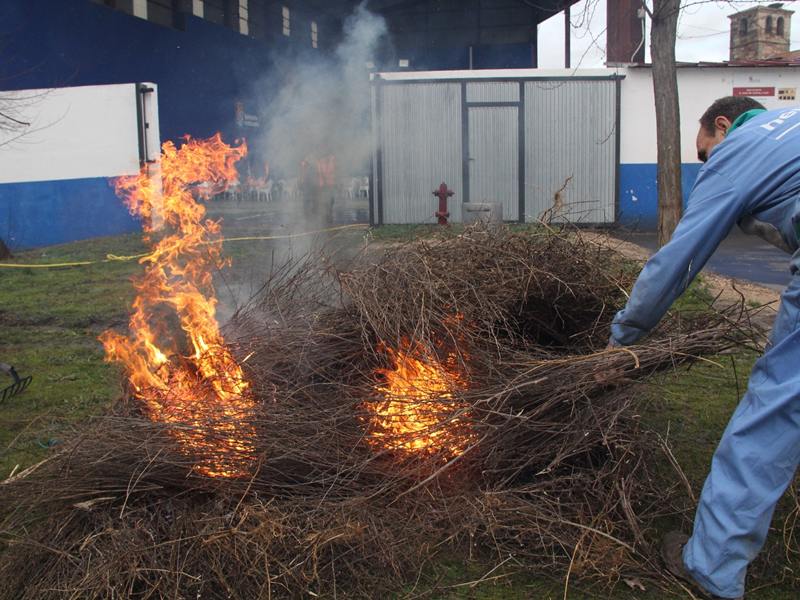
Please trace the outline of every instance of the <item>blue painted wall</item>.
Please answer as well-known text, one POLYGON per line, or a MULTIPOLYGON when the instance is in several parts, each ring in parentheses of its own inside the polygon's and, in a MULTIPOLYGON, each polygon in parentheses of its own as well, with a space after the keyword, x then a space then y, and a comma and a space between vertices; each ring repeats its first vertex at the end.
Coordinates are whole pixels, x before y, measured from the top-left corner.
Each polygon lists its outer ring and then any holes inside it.
MULTIPOLYGON (((180 29, 160 26, 86 0, 0 0, 0 89, 23 89, 138 82, 145 81, 158 83, 161 138, 175 140, 186 134, 204 138, 220 130, 227 142, 260 130, 240 127, 235 122, 235 103, 243 100, 246 112, 254 115, 270 98, 254 95, 255 90, 271 89, 262 85, 272 72, 275 55, 292 53, 291 44, 304 42, 276 35, 271 46, 221 26, 186 14, 180 29)), ((13 250, 135 230, 138 226, 104 179, 5 185, 0 186, 0 235, 13 250)))
POLYGON ((235 101, 250 99, 254 83, 270 73, 273 51, 277 49, 221 26, 189 15, 184 15, 184 29, 163 27, 86 0, 3 0, 0 4, 0 38, 4 41, 0 63, 0 80, 4 89, 18 89, 123 83, 149 81, 159 84, 161 133, 163 139, 175 139, 186 134, 201 137, 221 131, 229 138, 243 133, 235 124, 235 101))
POLYGON ((121 201, 117 199, 107 178, 93 178, 61 181, 22 183, 0 185, 0 236, 12 250, 62 243, 105 235, 112 235, 139 230, 140 226, 121 201))
MULTIPOLYGON (((631 229, 646 230, 653 230, 657 228, 657 169, 655 164, 621 164, 619 174, 619 208, 617 216, 617 223, 631 229)), ((682 164, 682 183, 684 202, 684 207, 701 166, 697 163, 682 164)))
MULTIPOLYGON (((396 51, 396 57, 410 60, 410 69, 419 71, 434 70, 465 70, 470 68, 470 54, 469 47, 445 47, 431 46, 396 51)), ((474 46, 472 50, 472 69, 534 68, 535 47, 530 44, 498 44, 474 46)), ((392 63, 388 70, 398 70, 392 63)))
POLYGON ((536 44, 497 44, 476 46, 473 51, 473 65, 475 69, 523 68, 533 68, 537 66, 534 61, 536 57, 536 44))

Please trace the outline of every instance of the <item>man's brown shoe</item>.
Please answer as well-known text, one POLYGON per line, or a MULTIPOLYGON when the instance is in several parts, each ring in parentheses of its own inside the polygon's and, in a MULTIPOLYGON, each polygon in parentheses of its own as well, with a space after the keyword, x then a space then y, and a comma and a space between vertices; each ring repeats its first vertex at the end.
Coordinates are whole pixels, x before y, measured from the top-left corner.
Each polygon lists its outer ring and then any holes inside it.
MULTIPOLYGON (((690 584, 694 588, 701 591, 708 598, 715 600, 726 600, 708 593, 691 575, 686 568, 683 561, 682 555, 684 547, 689 540, 689 536, 680 532, 674 531, 666 534, 663 539, 661 549, 661 553, 663 561, 667 570, 675 576, 690 584)), ((732 600, 744 600, 742 597, 732 600)))

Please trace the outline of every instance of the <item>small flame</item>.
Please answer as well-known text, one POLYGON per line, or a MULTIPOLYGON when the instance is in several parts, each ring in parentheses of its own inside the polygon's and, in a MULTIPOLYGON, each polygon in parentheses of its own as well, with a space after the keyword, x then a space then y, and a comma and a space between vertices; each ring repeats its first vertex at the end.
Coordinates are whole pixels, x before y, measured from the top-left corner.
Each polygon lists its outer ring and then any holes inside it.
POLYGON ((129 380, 148 417, 155 422, 182 424, 171 432, 187 450, 206 457, 195 469, 209 476, 232 477, 245 475, 254 451, 254 431, 246 422, 254 407, 252 393, 241 368, 226 345, 216 318, 216 299, 211 272, 228 264, 222 257, 220 223, 205 219, 205 207, 194 199, 193 193, 206 198, 225 189, 237 180, 235 163, 247 153, 247 146, 230 147, 217 134, 208 140, 187 139, 178 149, 171 141, 163 144, 160 165, 161 186, 144 168, 139 175, 116 179, 114 188, 133 214, 142 218, 147 240, 155 238, 156 224, 163 223, 165 232, 152 244, 152 253, 140 261, 145 265, 145 273, 133 281, 136 293, 127 337, 108 330, 100 336, 108 359, 125 365, 129 380), (172 338, 165 320, 171 312, 187 338, 182 345, 172 338))
POLYGON ((459 368, 456 353, 449 354, 445 363, 440 362, 419 344, 412 344, 404 338, 398 350, 383 346, 382 350, 388 355, 393 367, 386 369, 377 369, 376 373, 384 378, 385 382, 374 387, 386 400, 371 406, 371 441, 381 447, 406 453, 425 452, 438 452, 449 458, 462 454, 472 441, 472 435, 465 427, 464 417, 457 414, 465 407, 455 399, 457 392, 468 388, 468 379, 459 368))

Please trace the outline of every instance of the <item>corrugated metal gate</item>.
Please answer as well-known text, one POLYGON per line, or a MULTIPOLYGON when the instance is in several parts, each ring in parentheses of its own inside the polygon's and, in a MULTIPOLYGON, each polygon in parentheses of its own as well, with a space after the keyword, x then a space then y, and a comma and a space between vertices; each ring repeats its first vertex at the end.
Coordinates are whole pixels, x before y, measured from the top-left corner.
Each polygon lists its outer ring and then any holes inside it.
POLYGON ((544 216, 560 220, 591 224, 613 223, 616 217, 619 152, 619 80, 618 76, 549 78, 376 80, 373 87, 373 121, 375 150, 373 156, 373 181, 370 187, 371 220, 374 224, 431 223, 438 200, 431 193, 443 180, 456 193, 449 203, 450 221, 460 222, 462 202, 500 202, 506 221, 534 221, 544 216))

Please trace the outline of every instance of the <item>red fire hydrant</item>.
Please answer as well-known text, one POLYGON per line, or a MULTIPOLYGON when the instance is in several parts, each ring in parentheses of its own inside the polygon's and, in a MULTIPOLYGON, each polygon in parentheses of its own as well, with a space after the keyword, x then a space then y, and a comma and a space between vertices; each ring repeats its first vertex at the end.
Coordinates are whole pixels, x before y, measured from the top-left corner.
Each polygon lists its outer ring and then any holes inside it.
POLYGON ((438 219, 438 225, 448 225, 448 217, 450 216, 447 207, 447 199, 455 194, 454 192, 448 189, 447 185, 443 182, 439 187, 440 188, 432 193, 439 198, 439 207, 435 214, 438 219))

